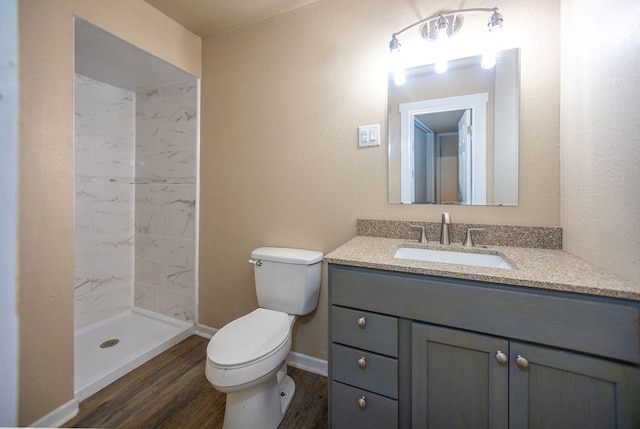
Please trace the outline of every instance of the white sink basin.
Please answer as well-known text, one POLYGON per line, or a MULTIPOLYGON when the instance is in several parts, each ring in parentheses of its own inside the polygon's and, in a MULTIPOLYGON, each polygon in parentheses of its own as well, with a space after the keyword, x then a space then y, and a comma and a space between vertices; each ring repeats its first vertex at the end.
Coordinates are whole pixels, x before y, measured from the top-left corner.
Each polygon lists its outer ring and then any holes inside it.
POLYGON ((473 266, 507 269, 514 269, 506 259, 499 255, 489 254, 483 254, 427 249, 417 248, 401 247, 394 253, 394 258, 416 260, 431 262, 455 264, 473 266))

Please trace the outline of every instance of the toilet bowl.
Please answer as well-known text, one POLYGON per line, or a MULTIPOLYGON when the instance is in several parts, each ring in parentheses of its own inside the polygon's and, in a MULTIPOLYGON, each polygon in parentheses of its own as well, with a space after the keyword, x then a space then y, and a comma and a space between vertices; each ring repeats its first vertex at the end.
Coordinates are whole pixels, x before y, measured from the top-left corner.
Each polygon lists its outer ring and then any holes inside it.
POLYGON ((259 308, 227 324, 214 335, 208 345, 205 372, 207 379, 217 390, 227 395, 223 429, 239 429, 252 428, 277 429, 295 393, 295 384, 287 374, 286 358, 290 349, 292 330, 297 315, 308 314, 316 308, 319 293, 322 253, 313 251, 283 248, 259 248, 252 252, 256 281, 259 308))

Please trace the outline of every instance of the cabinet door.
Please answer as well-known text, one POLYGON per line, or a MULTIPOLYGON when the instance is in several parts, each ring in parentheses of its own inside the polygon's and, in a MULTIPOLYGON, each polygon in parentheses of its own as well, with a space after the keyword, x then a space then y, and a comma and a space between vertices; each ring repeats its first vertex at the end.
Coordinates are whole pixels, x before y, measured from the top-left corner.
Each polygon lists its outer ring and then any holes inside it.
POLYGON ((488 428, 493 429, 508 428, 508 341, 500 338, 422 324, 414 323, 412 327, 412 427, 417 428, 488 428))
POLYGON ((514 429, 524 428, 537 429, 570 428, 593 429, 618 428, 640 428, 640 372, 637 368, 608 360, 526 344, 512 342, 510 352, 510 427, 514 429))

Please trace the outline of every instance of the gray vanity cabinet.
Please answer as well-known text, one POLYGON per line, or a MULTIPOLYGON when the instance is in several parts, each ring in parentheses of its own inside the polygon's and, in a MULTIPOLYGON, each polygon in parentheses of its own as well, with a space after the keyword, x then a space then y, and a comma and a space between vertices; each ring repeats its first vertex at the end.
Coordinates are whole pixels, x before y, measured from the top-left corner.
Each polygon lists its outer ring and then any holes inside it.
POLYGON ((330 333, 329 386, 329 420, 331 428, 518 428, 640 428, 640 305, 635 302, 557 292, 329 264, 330 333), (362 357, 367 364, 359 367, 362 357))
POLYGON ((458 330, 443 328, 415 322, 412 327, 412 372, 413 376, 412 391, 412 428, 467 428, 506 429, 508 425, 508 383, 509 377, 507 356, 509 345, 508 340, 458 330), (494 357, 500 352, 504 358, 504 362, 498 362, 494 357))
POLYGON ((510 346, 511 361, 510 370, 510 428, 579 428, 583 429, 640 428, 640 370, 618 362, 522 343, 512 342, 510 346), (524 358, 521 365, 513 363, 524 358))

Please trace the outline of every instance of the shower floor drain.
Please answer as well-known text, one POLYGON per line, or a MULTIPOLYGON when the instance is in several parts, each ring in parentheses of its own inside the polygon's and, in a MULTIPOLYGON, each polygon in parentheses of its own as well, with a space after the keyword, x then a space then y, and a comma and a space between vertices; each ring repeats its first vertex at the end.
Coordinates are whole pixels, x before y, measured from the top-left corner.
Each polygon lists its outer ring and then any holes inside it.
POLYGON ((109 348, 114 346, 118 344, 120 340, 118 339, 112 339, 105 341, 101 344, 100 343, 100 348, 109 348))

